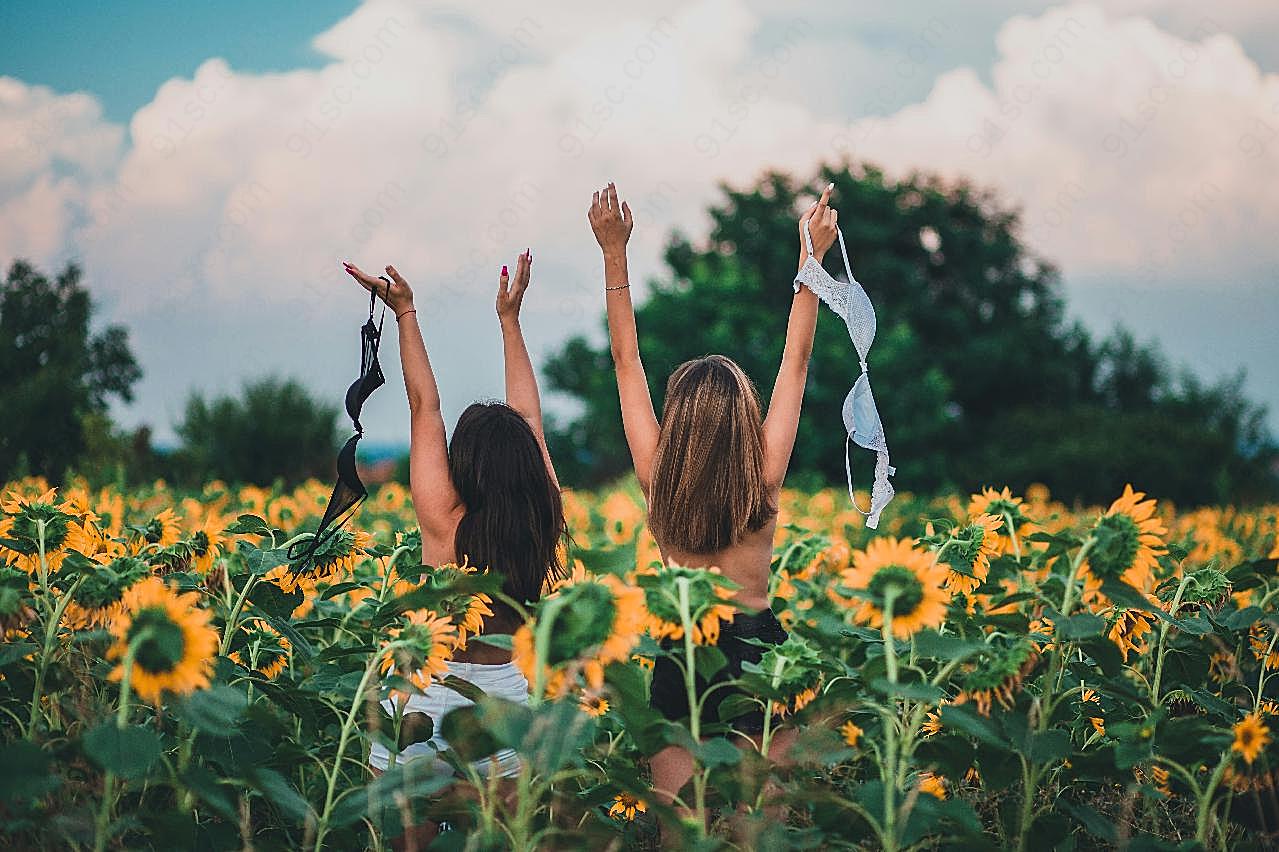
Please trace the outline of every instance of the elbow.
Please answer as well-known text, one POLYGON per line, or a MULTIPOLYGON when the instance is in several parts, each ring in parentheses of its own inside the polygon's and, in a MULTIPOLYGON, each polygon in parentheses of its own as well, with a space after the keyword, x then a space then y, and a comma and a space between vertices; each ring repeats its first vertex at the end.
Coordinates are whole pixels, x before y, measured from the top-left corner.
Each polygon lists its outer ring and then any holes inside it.
POLYGON ((409 392, 408 401, 411 418, 415 419, 422 416, 440 415, 440 402, 437 395, 428 395, 417 392, 409 392))
POLYGON ((641 362, 639 350, 637 346, 612 346, 611 351, 612 359, 616 367, 622 368, 638 366, 641 362))
POLYGON ((806 371, 810 362, 813 350, 813 344, 812 340, 800 342, 794 342, 786 347, 783 356, 782 369, 806 371))

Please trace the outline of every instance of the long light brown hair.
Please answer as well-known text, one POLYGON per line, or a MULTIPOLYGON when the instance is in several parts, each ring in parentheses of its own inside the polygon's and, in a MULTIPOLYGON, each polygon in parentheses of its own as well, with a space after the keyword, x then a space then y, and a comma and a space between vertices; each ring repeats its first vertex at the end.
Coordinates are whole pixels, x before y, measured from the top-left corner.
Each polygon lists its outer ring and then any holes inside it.
POLYGON ((738 543, 744 535, 761 529, 776 512, 765 480, 762 420, 757 392, 752 382, 735 362, 721 355, 710 355, 681 364, 668 379, 660 435, 654 459, 648 498, 649 525, 660 545, 695 554, 713 553, 738 543))

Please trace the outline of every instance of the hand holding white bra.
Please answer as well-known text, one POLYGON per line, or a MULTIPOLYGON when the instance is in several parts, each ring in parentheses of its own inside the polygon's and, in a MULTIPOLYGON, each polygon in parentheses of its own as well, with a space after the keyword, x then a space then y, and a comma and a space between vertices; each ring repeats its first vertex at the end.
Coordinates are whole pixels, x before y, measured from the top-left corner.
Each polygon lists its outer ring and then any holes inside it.
POLYGON ((829 206, 829 197, 835 185, 831 183, 826 187, 821 196, 801 217, 799 223, 799 232, 801 256, 802 262, 810 255, 815 256, 819 263, 836 239, 838 211, 829 206), (806 237, 805 228, 810 229, 811 233, 806 237))
POLYGON ((881 512, 896 493, 887 478, 895 474, 895 468, 890 465, 887 442, 871 389, 866 359, 876 333, 876 318, 873 306, 863 287, 852 275, 842 232, 835 228, 848 283, 838 282, 825 271, 814 251, 814 241, 807 218, 801 224, 808 257, 793 281, 795 292, 802 285, 807 287, 844 320, 858 355, 861 370, 843 405, 842 415, 846 432, 845 463, 849 495, 855 508, 867 517, 867 528, 877 528, 881 512), (876 453, 876 463, 869 510, 863 510, 857 505, 854 497, 848 447, 851 442, 876 453))

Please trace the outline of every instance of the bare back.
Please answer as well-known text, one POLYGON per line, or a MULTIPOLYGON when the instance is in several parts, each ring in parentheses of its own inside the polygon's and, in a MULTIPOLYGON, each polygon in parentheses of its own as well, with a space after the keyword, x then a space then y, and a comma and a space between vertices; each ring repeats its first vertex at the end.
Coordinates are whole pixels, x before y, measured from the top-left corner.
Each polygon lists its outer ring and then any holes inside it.
MULTIPOLYGON (((423 527, 422 556, 425 565, 457 564, 459 560, 454 544, 457 527, 466 511, 459 506, 451 515, 449 524, 440 526, 448 530, 447 536, 437 532, 429 535, 423 527)), ((470 642, 466 648, 455 651, 452 657, 455 661, 483 664, 501 664, 511 661, 511 652, 481 642, 470 642)), ((499 614, 485 620, 483 633, 513 633, 518 626, 499 614)))
MULTIPOLYGON (((696 554, 678 551, 658 542, 662 557, 667 563, 693 568, 718 568, 723 575, 739 586, 734 598, 745 610, 754 612, 766 609, 770 606, 768 590, 773 549, 773 540, 777 525, 777 515, 775 514, 759 530, 747 534, 737 543, 714 553, 696 554)), ((777 497, 774 493, 773 500, 775 506, 777 497)))

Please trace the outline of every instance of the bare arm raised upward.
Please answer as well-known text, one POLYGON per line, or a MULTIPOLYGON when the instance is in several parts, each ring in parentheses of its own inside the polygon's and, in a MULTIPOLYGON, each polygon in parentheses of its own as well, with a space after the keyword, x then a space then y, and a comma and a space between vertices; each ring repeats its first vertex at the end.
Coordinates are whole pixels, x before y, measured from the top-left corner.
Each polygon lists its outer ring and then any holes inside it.
POLYGON ((509 277, 507 267, 503 266, 500 278, 496 306, 502 333, 505 370, 506 403, 527 421, 535 434, 552 481, 558 487, 558 482, 545 441, 538 384, 520 325, 519 314, 523 299, 531 280, 531 249, 518 256, 514 280, 509 277))
MULTIPOLYGON (((819 302, 818 297, 806 287, 801 286, 793 298, 782 359, 764 424, 765 476, 771 487, 780 487, 785 476, 795 441, 814 338, 819 302)), ((799 268, 803 266, 809 256, 803 234, 805 222, 809 227, 813 244, 813 255, 819 262, 835 240, 838 212, 829 206, 829 197, 833 187, 832 183, 826 187, 818 201, 804 213, 799 222, 800 235, 799 268)))
POLYGON ((346 271, 363 286, 381 296, 396 315, 400 356, 411 416, 410 463, 410 483, 412 498, 424 539, 443 540, 452 535, 457 515, 463 508, 450 476, 445 428, 438 389, 419 326, 411 288, 392 265, 384 268, 392 283, 388 289, 384 280, 367 274, 352 264, 345 262, 346 271))
POLYGON ((633 305, 630 294, 626 252, 626 246, 634 224, 629 205, 619 201, 615 185, 611 182, 604 189, 594 194, 588 218, 603 255, 607 312, 611 349, 619 392, 624 430, 637 477, 643 490, 647 493, 650 482, 653 457, 658 443, 659 429, 639 349, 633 305))

